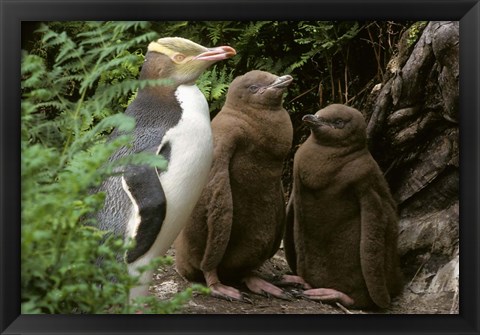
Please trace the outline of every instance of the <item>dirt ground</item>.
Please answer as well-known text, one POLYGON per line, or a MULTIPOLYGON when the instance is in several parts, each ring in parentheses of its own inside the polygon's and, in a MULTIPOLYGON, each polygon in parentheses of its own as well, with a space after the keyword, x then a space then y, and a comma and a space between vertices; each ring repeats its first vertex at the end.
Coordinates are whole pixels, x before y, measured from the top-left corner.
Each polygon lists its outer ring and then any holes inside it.
MULTIPOLYGON (((433 294, 425 292, 414 292, 413 286, 407 282, 402 294, 394 299, 389 309, 372 311, 360 310, 348 310, 342 306, 325 304, 308 300, 300 297, 296 297, 289 301, 257 295, 252 293, 248 293, 251 303, 239 302, 232 302, 199 294, 195 295, 184 307, 180 313, 185 314, 373 314, 458 314, 459 310, 458 303, 458 295, 451 292, 440 294, 433 294)), ((160 299, 168 299, 191 285, 177 273, 174 266, 170 266, 155 273, 153 282, 149 291, 160 299)), ((259 273, 267 280, 286 273, 289 269, 282 250, 280 249, 275 256, 264 264, 259 273)), ((245 287, 237 286, 242 292, 248 292, 245 287)), ((168 255, 174 256, 174 250, 170 250, 168 255)))

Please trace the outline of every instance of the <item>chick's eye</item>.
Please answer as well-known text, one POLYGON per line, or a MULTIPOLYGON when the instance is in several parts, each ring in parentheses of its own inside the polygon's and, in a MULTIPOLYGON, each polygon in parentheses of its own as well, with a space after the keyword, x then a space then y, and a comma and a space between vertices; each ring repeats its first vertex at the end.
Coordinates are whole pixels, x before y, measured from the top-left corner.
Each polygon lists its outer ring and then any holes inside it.
POLYGON ((333 124, 334 124, 334 127, 337 128, 342 128, 346 125, 345 124, 344 120, 340 119, 336 119, 333 124))
POLYGON ((258 91, 259 87, 255 85, 250 85, 252 86, 248 86, 250 87, 248 88, 250 92, 254 93, 258 91))

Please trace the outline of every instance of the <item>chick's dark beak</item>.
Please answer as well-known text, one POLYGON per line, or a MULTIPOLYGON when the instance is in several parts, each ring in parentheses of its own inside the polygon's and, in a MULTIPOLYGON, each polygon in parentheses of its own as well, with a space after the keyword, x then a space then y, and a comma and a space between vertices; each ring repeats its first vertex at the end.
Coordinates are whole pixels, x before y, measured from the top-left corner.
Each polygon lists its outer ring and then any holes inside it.
POLYGON ((286 88, 290 85, 293 80, 292 76, 288 75, 283 75, 285 76, 278 77, 274 82, 267 86, 262 87, 258 92, 260 93, 258 94, 263 94, 266 90, 273 89, 282 89, 286 88))
POLYGON ((323 121, 319 119, 316 115, 311 114, 307 114, 302 117, 302 121, 309 127, 323 125, 324 123, 323 121))
POLYGON ((289 86, 293 80, 292 76, 288 75, 283 75, 285 76, 278 77, 273 83, 266 87, 267 88, 285 88, 289 86))
POLYGON ((315 115, 311 114, 307 114, 302 117, 302 121, 304 121, 306 123, 313 122, 317 121, 317 117, 315 115))
POLYGON ((199 60, 216 61, 227 59, 232 57, 236 54, 236 50, 233 48, 229 46, 221 46, 219 47, 213 48, 209 48, 208 51, 202 53, 196 56, 195 59, 199 60))

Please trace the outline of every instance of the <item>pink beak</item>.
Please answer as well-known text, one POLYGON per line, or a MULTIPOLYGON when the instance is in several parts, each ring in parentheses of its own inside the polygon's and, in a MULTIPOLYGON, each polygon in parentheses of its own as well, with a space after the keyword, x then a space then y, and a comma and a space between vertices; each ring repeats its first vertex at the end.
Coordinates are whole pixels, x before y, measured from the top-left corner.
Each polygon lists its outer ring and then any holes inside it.
POLYGON ((200 60, 217 61, 227 59, 236 55, 236 50, 229 46, 219 46, 221 47, 212 48, 208 49, 208 51, 202 53, 195 57, 194 59, 200 60))

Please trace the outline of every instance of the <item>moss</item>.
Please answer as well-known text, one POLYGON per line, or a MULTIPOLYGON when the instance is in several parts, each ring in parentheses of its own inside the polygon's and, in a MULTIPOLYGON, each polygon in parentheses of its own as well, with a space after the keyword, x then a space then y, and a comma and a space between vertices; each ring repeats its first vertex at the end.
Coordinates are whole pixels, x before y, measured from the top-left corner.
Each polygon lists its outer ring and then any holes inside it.
POLYGON ((412 25, 408 30, 408 32, 407 45, 409 49, 413 44, 417 42, 419 38, 421 33, 427 24, 429 22, 425 21, 419 21, 412 24, 412 25))

